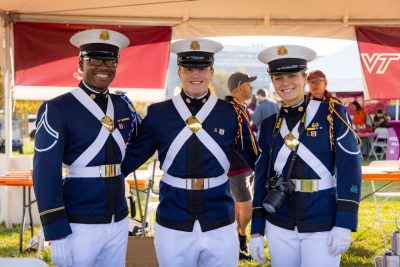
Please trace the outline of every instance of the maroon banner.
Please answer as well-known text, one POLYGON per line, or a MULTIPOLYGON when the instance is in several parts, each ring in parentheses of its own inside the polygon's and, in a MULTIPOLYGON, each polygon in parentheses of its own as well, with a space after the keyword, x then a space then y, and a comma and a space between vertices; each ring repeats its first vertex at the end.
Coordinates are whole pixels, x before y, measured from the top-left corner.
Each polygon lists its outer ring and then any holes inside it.
POLYGON ((82 75, 78 70, 78 61, 79 49, 70 44, 69 39, 76 32, 92 28, 104 28, 118 31, 126 35, 130 40, 130 46, 120 50, 121 58, 117 70, 117 75, 110 87, 120 88, 156 88, 161 89, 165 87, 165 83, 169 59, 169 47, 171 36, 171 27, 135 26, 92 25, 36 23, 16 22, 14 26, 15 73, 15 85, 20 86, 64 86, 68 87, 77 86, 82 75))
POLYGON ((400 99, 400 28, 396 27, 356 27, 356 32, 358 44, 364 75, 366 79, 368 89, 371 99, 400 99))

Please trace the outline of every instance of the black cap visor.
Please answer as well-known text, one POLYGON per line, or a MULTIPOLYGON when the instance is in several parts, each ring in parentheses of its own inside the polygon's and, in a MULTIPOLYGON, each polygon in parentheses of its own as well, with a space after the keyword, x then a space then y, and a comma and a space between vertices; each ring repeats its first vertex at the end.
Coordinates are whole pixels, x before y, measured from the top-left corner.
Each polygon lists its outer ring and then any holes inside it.
POLYGON ((81 54, 83 56, 85 56, 95 58, 119 58, 119 53, 118 55, 119 48, 116 46, 110 44, 94 43, 89 43, 91 44, 87 44, 80 46, 81 54))
POLYGON ((272 61, 268 63, 269 69, 268 67, 268 72, 270 75, 279 74, 283 74, 294 73, 298 72, 302 70, 306 70, 307 68, 307 60, 303 59, 293 58, 286 58, 282 59, 277 59, 272 61))
POLYGON ((177 63, 179 65, 186 68, 205 68, 209 66, 213 65, 214 60, 213 53, 203 52, 183 52, 185 53, 180 53, 178 54, 177 63))

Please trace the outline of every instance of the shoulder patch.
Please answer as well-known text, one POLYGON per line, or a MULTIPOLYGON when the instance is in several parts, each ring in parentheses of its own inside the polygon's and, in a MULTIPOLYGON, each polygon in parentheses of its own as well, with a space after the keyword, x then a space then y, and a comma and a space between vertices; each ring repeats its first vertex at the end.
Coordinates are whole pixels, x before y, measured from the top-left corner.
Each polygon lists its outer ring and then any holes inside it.
POLYGON ((35 140, 35 151, 39 152, 43 152, 47 151, 51 149, 55 146, 58 141, 59 135, 59 133, 52 128, 48 121, 47 117, 48 107, 46 103, 45 110, 39 120, 38 125, 37 123, 37 128, 35 140))

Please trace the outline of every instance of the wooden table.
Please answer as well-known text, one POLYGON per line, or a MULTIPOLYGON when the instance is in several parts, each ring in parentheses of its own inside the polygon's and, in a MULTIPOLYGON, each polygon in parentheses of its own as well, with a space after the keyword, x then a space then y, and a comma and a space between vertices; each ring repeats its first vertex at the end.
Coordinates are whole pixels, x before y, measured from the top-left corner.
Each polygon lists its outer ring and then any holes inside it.
POLYGON ((7 172, 4 176, 0 176, 0 186, 18 186, 22 187, 23 191, 23 201, 22 205, 23 213, 21 225, 20 230, 20 240, 19 249, 22 253, 23 240, 23 236, 25 231, 25 227, 26 211, 28 210, 30 222, 29 224, 31 231, 31 237, 33 237, 33 223, 31 206, 36 202, 36 200, 32 201, 31 189, 33 185, 32 176, 31 171, 25 171, 21 172, 7 172))

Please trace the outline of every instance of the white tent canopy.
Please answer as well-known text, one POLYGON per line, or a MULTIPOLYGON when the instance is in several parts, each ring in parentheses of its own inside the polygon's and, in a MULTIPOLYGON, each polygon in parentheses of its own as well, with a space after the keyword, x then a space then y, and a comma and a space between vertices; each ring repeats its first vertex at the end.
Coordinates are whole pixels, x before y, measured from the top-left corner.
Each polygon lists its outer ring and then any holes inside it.
POLYGON ((328 83, 328 90, 331 92, 361 92, 365 91, 364 88, 362 68, 356 43, 355 43, 343 49, 329 55, 322 57, 310 62, 308 65, 308 70, 310 71, 318 69, 324 72, 327 77, 328 83))

